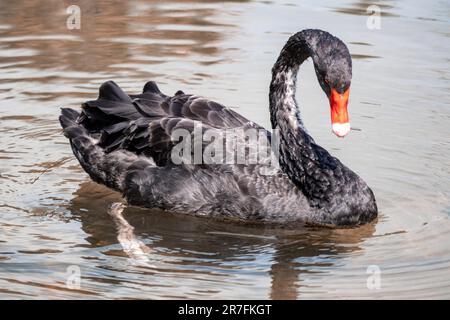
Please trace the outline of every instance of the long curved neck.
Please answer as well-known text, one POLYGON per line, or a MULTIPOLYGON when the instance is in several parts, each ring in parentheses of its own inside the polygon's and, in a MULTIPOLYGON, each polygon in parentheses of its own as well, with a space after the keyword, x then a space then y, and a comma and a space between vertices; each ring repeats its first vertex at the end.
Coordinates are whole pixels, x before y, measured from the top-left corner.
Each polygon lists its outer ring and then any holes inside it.
POLYGON ((337 185, 343 177, 334 169, 343 166, 336 158, 329 155, 327 151, 315 144, 314 140, 307 132, 301 119, 299 107, 295 98, 297 76, 300 65, 310 56, 314 57, 313 38, 300 32, 290 38, 283 49, 272 70, 272 80, 270 86, 270 109, 272 128, 279 130, 280 164, 282 169, 294 183, 308 198, 312 206, 319 207, 326 205, 335 194, 337 185))
POLYGON ((362 179, 324 149, 316 144, 313 139, 307 132, 302 122, 299 109, 295 98, 297 74, 300 66, 308 57, 312 57, 315 65, 330 57, 321 57, 324 53, 324 42, 329 46, 338 40, 329 34, 318 30, 305 30, 296 34, 289 39, 282 51, 272 70, 272 80, 270 86, 270 109, 272 128, 278 129, 279 145, 279 157, 280 167, 307 198, 311 207, 314 211, 314 220, 335 225, 354 225, 371 221, 377 214, 377 207, 373 193, 362 179))
POLYGON ((306 131, 300 116, 300 112, 295 97, 297 76, 300 65, 311 55, 309 46, 304 39, 296 34, 290 38, 282 50, 272 70, 272 80, 270 86, 270 91, 269 95, 270 101, 270 109, 272 128, 278 127, 281 130, 295 130, 298 128, 306 131))

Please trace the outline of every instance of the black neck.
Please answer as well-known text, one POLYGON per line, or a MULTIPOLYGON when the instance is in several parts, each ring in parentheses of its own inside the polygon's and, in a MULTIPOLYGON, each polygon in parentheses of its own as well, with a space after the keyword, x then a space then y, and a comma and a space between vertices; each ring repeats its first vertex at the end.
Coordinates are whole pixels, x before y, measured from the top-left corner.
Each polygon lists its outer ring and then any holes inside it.
POLYGON ((300 32, 290 38, 281 52, 279 57, 272 70, 272 79, 270 87, 270 109, 272 128, 279 130, 280 144, 280 165, 283 170, 303 193, 309 198, 311 203, 315 206, 327 201, 326 197, 328 193, 326 189, 337 182, 334 174, 330 175, 322 161, 329 161, 328 165, 335 167, 340 164, 337 160, 329 155, 323 160, 324 152, 328 154, 325 150, 317 146, 307 132, 300 117, 300 111, 295 97, 297 76, 300 65, 311 55, 311 47, 306 36, 300 32), (311 172, 317 173, 311 176, 311 172))
POLYGON ((324 223, 341 224, 358 224, 372 219, 377 211, 375 200, 372 192, 361 178, 321 147, 316 144, 311 136, 307 133, 300 116, 300 111, 295 98, 297 74, 300 66, 308 57, 312 57, 314 64, 327 57, 320 57, 319 52, 323 52, 321 37, 327 37, 325 43, 332 45, 331 41, 340 41, 327 33, 317 30, 304 30, 291 37, 282 50, 279 57, 272 70, 272 80, 270 86, 270 110, 272 127, 279 130, 279 160, 281 168, 308 199, 311 206, 324 223))

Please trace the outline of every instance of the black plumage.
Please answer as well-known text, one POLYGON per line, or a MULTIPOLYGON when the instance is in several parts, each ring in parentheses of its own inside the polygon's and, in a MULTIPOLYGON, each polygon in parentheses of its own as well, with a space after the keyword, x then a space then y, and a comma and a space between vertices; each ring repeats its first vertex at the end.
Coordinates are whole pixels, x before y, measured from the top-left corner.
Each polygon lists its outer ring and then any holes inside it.
MULTIPOLYGON (((179 129, 192 133, 200 123, 202 132, 210 131, 219 135, 229 129, 264 129, 234 111, 208 99, 179 91, 173 96, 165 96, 152 80, 145 85, 142 94, 130 95, 124 93, 112 80, 101 85, 98 99, 83 103, 81 113, 70 109, 63 109, 60 119, 65 134, 69 139, 74 153, 81 165, 93 180, 121 192, 130 204, 158 208, 168 211, 218 217, 229 217, 247 220, 280 223, 297 222, 336 226, 352 226, 369 222, 377 216, 377 207, 372 191, 361 178, 316 143, 303 126, 295 97, 295 83, 299 67, 306 58, 312 57, 319 82, 327 96, 331 86, 340 92, 350 86, 351 76, 351 59, 347 48, 343 42, 326 32, 318 30, 303 30, 289 39, 273 68, 269 99, 272 126, 280 131, 279 151, 279 169, 274 169, 271 174, 263 173, 261 169, 267 169, 267 163, 249 164, 226 163, 216 164, 174 164, 172 154, 178 141, 174 141, 172 134, 179 129)), ((244 150, 248 154, 255 152, 255 146, 247 145, 244 150)), ((235 150, 230 147, 223 152, 232 154, 235 150)), ((272 139, 270 131, 263 131, 268 138, 272 139)), ((202 148, 207 148, 207 143, 203 142, 202 148)), ((245 137, 238 137, 242 142, 245 137)))

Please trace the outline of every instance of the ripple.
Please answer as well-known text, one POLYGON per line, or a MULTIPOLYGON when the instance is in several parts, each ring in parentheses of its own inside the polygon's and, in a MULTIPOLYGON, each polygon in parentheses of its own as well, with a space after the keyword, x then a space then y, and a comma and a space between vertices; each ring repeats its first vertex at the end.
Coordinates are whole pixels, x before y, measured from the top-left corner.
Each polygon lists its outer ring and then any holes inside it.
POLYGON ((266 1, 223 1, 117 2, 114 6, 103 0, 83 6, 81 30, 66 30, 65 3, 19 0, 3 5, 0 29, 0 298, 11 299, 118 299, 297 299, 450 298, 450 228, 449 149, 448 48, 448 13, 441 2, 434 0, 425 4, 381 3, 382 30, 367 30, 365 23, 369 1, 350 2, 331 8, 309 0, 303 3, 266 1), (128 206, 115 217, 108 211, 112 203, 124 201, 120 194, 90 181, 73 156, 68 142, 62 135, 58 122, 59 106, 79 107, 83 101, 96 98, 101 83, 112 78, 131 92, 139 92, 146 81, 155 79, 168 94, 180 90, 204 95, 236 108, 246 116, 270 125, 267 107, 267 90, 271 68, 282 45, 292 33, 325 20, 333 32, 348 43, 353 56, 352 104, 353 135, 345 140, 331 140, 323 106, 324 102, 310 63, 301 74, 300 101, 307 126, 319 142, 362 176, 374 190, 381 214, 377 221, 361 228, 338 230, 314 228, 287 229, 270 226, 222 222, 128 206), (81 289, 70 290, 66 284, 68 266, 80 267, 81 289), (376 264, 381 271, 381 289, 369 290, 367 267, 376 264))
POLYGON ((36 250, 21 250, 17 251, 20 253, 29 254, 50 254, 61 253, 64 251, 52 249, 38 249, 36 250))

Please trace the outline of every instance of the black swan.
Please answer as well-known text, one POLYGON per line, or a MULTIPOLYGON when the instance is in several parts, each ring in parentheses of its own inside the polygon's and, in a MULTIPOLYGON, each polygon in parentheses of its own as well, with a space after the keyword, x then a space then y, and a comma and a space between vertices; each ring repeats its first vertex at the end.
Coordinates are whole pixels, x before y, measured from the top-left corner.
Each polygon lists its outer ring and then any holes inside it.
MULTIPOLYGON (((271 123, 279 132, 278 152, 279 166, 273 174, 262 173, 260 169, 267 164, 198 164, 174 163, 171 159, 171 153, 176 145, 171 134, 178 128, 192 133, 198 124, 202 125, 202 131, 211 130, 216 132, 239 128, 264 129, 232 110, 207 99, 178 91, 172 98, 161 93, 155 82, 150 81, 144 86, 143 93, 138 95, 127 95, 112 80, 101 85, 98 99, 83 104, 81 113, 72 109, 63 108, 59 119, 75 155, 83 168, 93 180, 121 192, 129 204, 160 209, 170 212, 187 213, 203 216, 287 224, 298 223, 331 226, 354 226, 367 223, 376 218, 378 210, 373 192, 361 178, 316 143, 303 126, 295 96, 297 74, 300 66, 308 57, 312 58, 319 84, 330 100, 332 130, 338 136, 343 138, 350 130, 347 111, 348 96, 352 72, 351 57, 345 43, 325 31, 307 29, 290 36, 273 68, 269 94, 271 123)), ((265 130, 269 139, 273 136, 265 130)))

